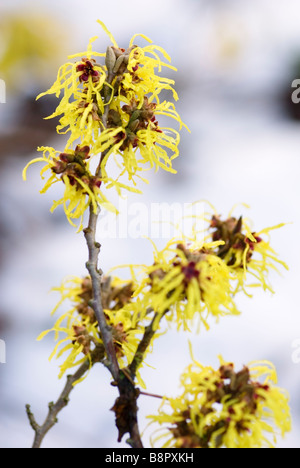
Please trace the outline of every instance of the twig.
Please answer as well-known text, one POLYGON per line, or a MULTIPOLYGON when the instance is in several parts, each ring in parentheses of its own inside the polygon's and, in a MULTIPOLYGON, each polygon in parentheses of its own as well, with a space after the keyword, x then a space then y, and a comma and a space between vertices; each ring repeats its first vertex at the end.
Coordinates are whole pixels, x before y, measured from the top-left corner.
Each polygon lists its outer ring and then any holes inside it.
POLYGON ((116 417, 116 423, 119 433, 118 441, 120 442, 124 434, 128 432, 130 434, 130 438, 126 442, 133 448, 143 448, 143 447, 138 426, 137 415, 138 412, 137 401, 139 395, 139 391, 132 382, 132 380, 127 377, 126 372, 120 371, 120 375, 118 385, 120 395, 116 400, 112 409, 115 413, 116 417))
POLYGON ((140 394, 148 395, 158 398, 163 398, 158 395, 148 394, 135 388, 134 381, 136 374, 138 368, 142 362, 146 351, 150 344, 152 339, 156 332, 158 323, 168 310, 167 310, 162 314, 155 313, 151 322, 145 330, 144 335, 139 344, 131 364, 126 368, 120 371, 120 377, 117 383, 119 389, 120 395, 117 399, 113 408, 112 409, 116 415, 116 425, 119 431, 119 436, 118 441, 121 441, 123 435, 129 431, 130 437, 126 442, 133 448, 143 448, 143 447, 138 426, 137 415, 138 410, 137 403, 137 399, 140 394))
POLYGON ((85 238, 88 246, 89 258, 86 266, 89 272, 91 278, 93 294, 92 306, 96 316, 108 359, 108 367, 115 381, 118 382, 119 372, 119 368, 112 336, 111 329, 107 324, 102 305, 101 292, 101 281, 102 271, 98 269, 98 258, 101 246, 95 239, 96 233, 96 227, 99 213, 94 213, 92 205, 90 207, 90 211, 88 227, 84 231, 85 238))
POLYGON ((56 403, 52 402, 48 404, 49 410, 46 419, 43 425, 41 426, 37 423, 31 409, 30 405, 26 405, 26 412, 31 426, 35 433, 34 442, 32 448, 40 448, 44 438, 51 428, 58 422, 57 417, 58 413, 69 403, 69 397, 74 387, 73 384, 85 375, 91 366, 103 359, 104 353, 103 345, 99 344, 91 354, 91 362, 87 359, 73 375, 69 375, 65 386, 56 403))
POLYGON ((149 396, 154 398, 163 399, 164 397, 160 395, 147 392, 141 391, 140 389, 140 395, 149 396))
POLYGON ((142 339, 139 344, 131 363, 128 368, 133 379, 135 378, 137 370, 143 361, 145 353, 151 342, 151 341, 157 330, 158 324, 162 317, 169 311, 166 311, 162 314, 155 313, 155 314, 150 324, 146 328, 142 339))
POLYGON ((92 206, 90 208, 89 226, 84 231, 89 253, 89 259, 86 265, 91 277, 93 292, 93 299, 92 304, 98 323, 108 360, 107 366, 109 369, 119 390, 119 396, 114 405, 113 410, 116 416, 116 424, 119 431, 119 436, 118 441, 120 441, 125 433, 129 433, 130 437, 127 441, 132 448, 143 448, 138 426, 137 415, 138 410, 137 401, 139 394, 131 378, 127 376, 125 372, 120 371, 116 355, 111 329, 107 324, 102 305, 101 290, 101 278, 102 272, 99 271, 97 266, 100 249, 100 244, 95 241, 98 213, 94 214, 92 206))

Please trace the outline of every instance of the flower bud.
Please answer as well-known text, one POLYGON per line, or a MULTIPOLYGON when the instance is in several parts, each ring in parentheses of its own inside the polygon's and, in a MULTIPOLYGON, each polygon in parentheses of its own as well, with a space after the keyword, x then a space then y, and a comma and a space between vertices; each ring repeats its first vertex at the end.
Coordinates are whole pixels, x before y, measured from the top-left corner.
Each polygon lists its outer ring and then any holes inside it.
POLYGON ((78 156, 83 159, 87 159, 91 157, 89 155, 90 149, 90 147, 86 145, 87 146, 80 147, 78 144, 75 149, 75 155, 78 156))
POLYGON ((62 174, 65 170, 67 166, 67 164, 65 162, 61 161, 57 161, 53 167, 51 168, 54 173, 57 174, 62 174))
POLYGON ((138 126, 139 126, 140 121, 137 119, 132 121, 131 121, 129 125, 128 126, 129 129, 133 132, 135 132, 136 131, 138 126))
POLYGON ((113 73, 117 73, 119 69, 122 64, 124 59, 123 55, 119 56, 115 63, 113 70, 113 73))
POLYGON ((116 62, 116 57, 112 47, 107 47, 107 48, 105 60, 105 64, 107 68, 108 73, 112 73, 113 71, 114 66, 116 62))
POLYGON ((74 161, 74 155, 66 153, 61 153, 59 156, 60 160, 66 163, 69 163, 74 161))

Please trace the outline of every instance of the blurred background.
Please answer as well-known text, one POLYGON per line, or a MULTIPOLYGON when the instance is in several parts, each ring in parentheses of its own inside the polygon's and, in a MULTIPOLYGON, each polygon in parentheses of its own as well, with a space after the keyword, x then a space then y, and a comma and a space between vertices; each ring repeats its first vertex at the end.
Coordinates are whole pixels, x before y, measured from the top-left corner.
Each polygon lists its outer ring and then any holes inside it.
MULTIPOLYGON (((218 366, 218 354, 240 366, 254 359, 269 359, 277 366, 280 385, 290 392, 293 423, 292 431, 278 446, 300 448, 300 364, 292 361, 293 346, 300 339, 299 288, 299 251, 294 237, 300 229, 299 211, 300 191, 299 185, 300 107, 291 101, 291 82, 300 76, 300 5, 298 0, 275 2, 270 0, 152 0, 146 7, 137 0, 106 2, 99 0, 46 0, 42 1, 4 0, 0 6, 0 78, 6 82, 6 104, 0 103, 0 337, 6 343, 6 364, 0 364, 0 446, 6 448, 30 447, 34 436, 25 416, 25 404, 30 403, 38 421, 42 422, 46 415, 48 402, 57 398, 65 382, 57 380, 58 362, 47 362, 54 345, 52 335, 37 343, 36 338, 42 330, 53 327, 50 311, 59 297, 48 291, 67 275, 85 275, 86 248, 83 239, 66 221, 62 210, 48 213, 53 200, 59 196, 59 189, 54 188, 44 195, 37 193, 42 187, 38 165, 30 170, 27 184, 21 180, 23 166, 35 156, 37 145, 50 145, 62 150, 64 139, 55 135, 55 121, 42 120, 53 111, 56 100, 46 98, 36 102, 35 96, 49 87, 55 79, 58 66, 66 61, 67 56, 85 49, 90 37, 99 35, 95 48, 104 52, 109 41, 95 21, 100 18, 113 33, 121 47, 125 47, 132 34, 143 32, 168 51, 179 72, 167 74, 176 80, 176 89, 181 97, 176 108, 193 133, 182 132, 181 155, 176 161, 177 177, 161 172, 150 176, 150 185, 144 187, 143 202, 189 202, 206 198, 225 216, 235 203, 247 202, 252 210, 236 209, 236 215, 243 214, 253 219, 256 231, 283 221, 290 224, 272 234, 272 245, 291 269, 280 276, 275 274, 270 277, 276 295, 255 291, 255 298, 238 297, 238 305, 243 312, 240 317, 224 318, 217 324, 212 322, 210 331, 187 335, 171 330, 157 342, 142 375, 150 392, 175 396, 178 392, 178 377, 190 360, 187 338, 192 342, 195 357, 204 364, 218 366)), ((101 447, 116 447, 117 433, 111 408, 117 395, 106 370, 97 365, 87 379, 74 390, 69 406, 59 415, 59 423, 46 437, 44 448, 101 447)), ((145 238, 133 239, 106 239, 102 241, 101 266, 104 272, 117 264, 152 262, 152 247, 145 238)), ((146 415, 156 412, 160 401, 144 396, 139 399, 141 429, 147 428, 146 415)), ((149 447, 150 430, 145 429, 144 445, 149 447)))

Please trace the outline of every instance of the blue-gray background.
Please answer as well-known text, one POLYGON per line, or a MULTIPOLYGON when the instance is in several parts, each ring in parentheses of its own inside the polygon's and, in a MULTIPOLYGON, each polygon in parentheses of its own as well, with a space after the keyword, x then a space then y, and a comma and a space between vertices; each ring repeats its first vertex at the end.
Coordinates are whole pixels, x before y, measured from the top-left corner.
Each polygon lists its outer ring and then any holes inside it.
MULTIPOLYGON (((208 332, 188 335, 171 331, 157 342, 142 375, 152 393, 177 395, 179 374, 189 362, 188 338, 192 341, 195 357, 204 364, 217 365, 217 354, 240 365, 255 359, 270 359, 278 368, 279 384, 289 390, 294 428, 278 446, 300 448, 300 380, 300 365, 292 361, 293 343, 300 338, 298 228, 300 130, 297 111, 290 101, 292 79, 300 78, 297 67, 300 57, 300 6, 298 0, 275 2, 271 0, 153 0, 147 3, 135 0, 107 2, 100 0, 31 1, 17 0, 10 2, 6 0, 0 5, 0 59, 9 43, 17 54, 21 37, 10 36, 7 27, 15 14, 34 27, 37 37, 32 47, 35 51, 40 38, 42 45, 46 32, 49 42, 55 44, 57 56, 46 58, 39 52, 14 65, 13 74, 0 69, 0 78, 7 80, 7 104, 0 104, 0 232, 1 236, 0 261, 0 337, 7 343, 7 364, 0 364, 0 447, 30 447, 33 434, 26 420, 24 405, 30 402, 39 422, 45 417, 47 403, 57 397, 63 384, 57 380, 57 363, 47 361, 53 346, 52 337, 36 343, 36 336, 54 323, 49 313, 58 298, 48 291, 68 274, 83 275, 86 250, 82 237, 67 225, 62 213, 49 214, 49 206, 58 193, 55 189, 44 196, 37 194, 41 186, 38 167, 31 169, 28 183, 22 182, 21 171, 26 161, 35 156, 34 147, 48 143, 59 148, 61 143, 42 119, 44 109, 39 109, 40 115, 29 105, 33 97, 54 82, 57 67, 68 54, 83 50, 91 36, 98 35, 97 48, 104 51, 109 42, 95 21, 100 18, 114 34, 120 46, 125 46, 135 32, 145 33, 170 53, 173 63, 179 70, 175 77, 180 98, 177 108, 193 133, 182 133, 181 155, 176 164, 178 176, 170 176, 160 171, 150 177, 150 185, 144 188, 144 202, 189 202, 207 198, 225 215, 236 202, 247 202, 252 208, 242 212, 253 219, 256 230, 282 222, 292 223, 272 234, 274 248, 291 268, 280 277, 274 273, 271 278, 276 295, 257 290, 253 299, 239 296, 238 303, 243 312, 240 317, 224 318, 208 332), (40 29, 34 26, 38 14, 40 29)), ((60 422, 46 438, 44 447, 113 447, 117 445, 112 408, 116 392, 109 384, 109 374, 99 366, 94 369, 87 380, 74 391, 69 405, 59 417, 60 422)), ((149 241, 142 239, 107 239, 103 241, 101 264, 104 271, 117 264, 151 262, 151 247, 149 241)), ((142 396, 139 401, 141 429, 146 427, 146 415, 156 411, 160 401, 142 396)), ((145 430, 145 445, 149 446, 149 431, 145 430)))

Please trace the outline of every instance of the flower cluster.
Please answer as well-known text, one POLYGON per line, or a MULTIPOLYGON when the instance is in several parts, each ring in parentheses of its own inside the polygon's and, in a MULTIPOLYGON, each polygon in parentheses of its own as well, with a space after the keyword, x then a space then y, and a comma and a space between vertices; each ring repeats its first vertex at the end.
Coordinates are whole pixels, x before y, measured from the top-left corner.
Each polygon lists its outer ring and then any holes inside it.
MULTIPOLYGON (((68 356, 60 367, 60 378, 69 369, 77 366, 87 359, 91 360, 91 354, 97 345, 100 355, 97 360, 102 361, 106 358, 103 343, 94 312, 90 305, 92 298, 92 288, 91 279, 87 277, 82 279, 77 277, 73 277, 65 280, 60 287, 52 289, 60 293, 61 298, 52 313, 56 312, 66 300, 71 301, 72 306, 57 320, 53 328, 44 332, 39 336, 39 340, 51 332, 55 332, 55 339, 57 343, 50 357, 51 360, 56 354, 57 359, 69 351, 68 356), (65 336, 63 338, 59 337, 62 332, 65 336), (65 346, 60 348, 65 342, 65 346)), ((102 298, 102 304, 108 325, 111 329, 115 350, 120 366, 128 365, 133 357, 138 345, 138 336, 144 334, 144 327, 140 324, 137 312, 134 307, 129 307, 134 286, 131 282, 125 282, 116 278, 104 277, 101 284, 102 298)), ((138 374, 139 382, 143 384, 138 374)))
MULTIPOLYGON (((172 167, 172 160, 178 156, 179 132, 171 128, 159 126, 158 116, 163 115, 177 121, 181 130, 183 124, 172 102, 160 99, 161 91, 169 91, 172 95, 173 99, 177 101, 178 97, 173 87, 174 81, 168 78, 164 78, 157 74, 164 66, 176 70, 169 63, 171 58, 161 47, 153 45, 145 35, 141 37, 149 44, 141 48, 133 43, 138 35, 133 36, 127 49, 119 48, 115 40, 103 23, 99 22, 110 38, 114 46, 108 46, 106 53, 92 51, 92 44, 97 38, 92 38, 86 52, 70 56, 78 61, 65 63, 59 70, 57 79, 51 88, 37 97, 39 98, 47 94, 54 94, 58 97, 62 96, 56 111, 48 118, 60 117, 57 133, 68 134, 68 140, 62 155, 74 154, 73 148, 89 148, 88 155, 92 158, 98 157, 95 179, 91 179, 89 161, 83 158, 84 164, 78 163, 81 167, 76 167, 75 174, 67 168, 66 178, 64 163, 73 165, 73 161, 61 159, 60 163, 49 167, 57 174, 63 174, 62 179, 67 186, 66 180, 74 180, 73 191, 68 186, 62 200, 63 204, 69 203, 73 212, 70 217, 70 209, 65 209, 68 219, 82 217, 88 205, 95 203, 108 206, 105 196, 92 197, 94 185, 107 189, 114 187, 120 195, 122 189, 138 192, 136 188, 136 177, 141 178, 140 172, 152 167, 156 169, 160 167, 172 173, 176 172, 172 167), (120 172, 118 177, 111 177, 109 163, 111 154, 115 157, 120 172), (126 174, 128 180, 124 183, 119 179, 126 174), (101 57, 105 59, 102 64, 97 61, 101 57), (88 177, 88 181, 82 179, 88 177)), ((31 162, 47 161, 47 169, 50 163, 45 159, 37 158, 31 162)), ((52 175, 46 185, 52 185, 52 175)))
POLYGON ((51 211, 54 211, 58 206, 63 205, 66 216, 71 225, 75 226, 73 220, 80 218, 80 223, 79 230, 82 229, 83 214, 87 208, 91 205, 95 214, 99 203, 108 210, 115 211, 114 207, 106 198, 100 189, 102 182, 101 178, 91 174, 88 164, 88 160, 90 157, 90 148, 86 146, 81 147, 77 146, 74 151, 70 150, 67 152, 61 153, 50 147, 41 147, 37 149, 44 155, 29 162, 23 171, 23 177, 26 181, 27 171, 28 167, 33 163, 38 162, 44 162, 46 163, 41 172, 41 177, 44 178, 44 173, 50 170, 51 174, 44 187, 40 193, 45 193, 52 185, 60 181, 63 181, 65 188, 63 197, 57 201, 54 201, 51 211))
POLYGON ((272 364, 268 362, 255 362, 236 372, 233 363, 226 363, 222 359, 218 370, 203 366, 199 363, 195 362, 187 368, 181 378, 183 392, 178 398, 165 398, 157 416, 149 416, 153 422, 157 422, 164 427, 163 434, 156 439, 167 438, 163 447, 190 448, 251 448, 272 447, 276 440, 277 431, 282 437, 291 427, 291 421, 287 394, 281 389, 274 385, 277 381, 276 372, 272 364))
POLYGON ((269 269, 276 269, 276 263, 287 268, 286 264, 278 259, 277 255, 270 245, 270 241, 263 239, 271 230, 283 226, 283 224, 264 229, 258 233, 252 232, 242 218, 229 217, 225 222, 218 215, 213 215, 209 223, 209 229, 213 231, 204 237, 207 242, 199 241, 204 232, 197 232, 195 228, 192 235, 181 240, 171 240, 161 252, 155 248, 153 265, 142 267, 143 275, 140 285, 135 292, 133 296, 141 296, 145 311, 150 308, 160 315, 165 315, 167 320, 177 323, 178 328, 188 329, 197 321, 204 324, 208 330, 208 317, 213 316, 217 319, 224 315, 239 314, 233 298, 241 290, 249 295, 246 290, 246 286, 261 286, 272 291, 268 279, 269 269), (246 283, 248 275, 256 278, 257 282, 253 284, 246 283))
POLYGON ((269 239, 265 239, 269 234, 270 231, 284 226, 284 224, 279 224, 270 228, 266 228, 258 232, 252 231, 242 217, 236 218, 231 216, 223 221, 219 215, 213 215, 210 221, 210 228, 212 231, 211 237, 213 241, 222 241, 215 254, 224 261, 227 265, 237 281, 237 290, 242 289, 246 292, 244 286, 246 277, 248 274, 255 278, 257 282, 248 286, 262 286, 265 291, 267 289, 273 292, 268 280, 268 276, 270 269, 276 270, 276 264, 287 268, 286 264, 278 259, 277 255, 270 245, 269 239))
POLYGON ((211 315, 217 318, 224 315, 239 313, 232 299, 232 290, 230 282, 230 271, 225 262, 213 253, 212 247, 220 243, 191 245, 171 241, 164 250, 155 252, 154 265, 143 268, 144 278, 134 295, 141 294, 145 310, 151 308, 160 315, 166 314, 167 320, 176 322, 178 327, 188 329, 196 321, 201 322, 208 328, 207 317, 211 315))

